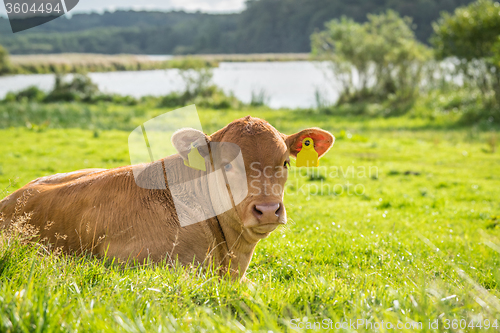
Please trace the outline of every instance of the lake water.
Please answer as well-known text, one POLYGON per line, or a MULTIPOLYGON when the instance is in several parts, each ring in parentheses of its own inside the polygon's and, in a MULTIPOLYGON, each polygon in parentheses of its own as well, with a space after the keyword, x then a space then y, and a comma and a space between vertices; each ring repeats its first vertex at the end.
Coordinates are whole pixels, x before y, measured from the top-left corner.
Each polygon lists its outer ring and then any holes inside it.
MULTIPOLYGON (((316 105, 315 92, 319 92, 323 99, 333 103, 338 97, 338 86, 329 74, 325 63, 315 62, 298 61, 296 62, 242 62, 220 63, 219 67, 213 70, 213 82, 228 93, 232 92, 236 97, 244 102, 250 102, 252 94, 263 91, 268 98, 266 104, 273 108, 289 107, 287 108, 311 107, 316 105)), ((184 87, 184 82, 176 69, 164 70, 121 72, 89 73, 91 78, 103 92, 115 93, 137 97, 148 95, 164 95, 174 91, 182 91, 184 87)), ((37 86, 41 89, 48 91, 54 86, 54 75, 20 75, 0 77, 0 98, 4 98, 7 92, 20 90, 33 85, 37 86)))

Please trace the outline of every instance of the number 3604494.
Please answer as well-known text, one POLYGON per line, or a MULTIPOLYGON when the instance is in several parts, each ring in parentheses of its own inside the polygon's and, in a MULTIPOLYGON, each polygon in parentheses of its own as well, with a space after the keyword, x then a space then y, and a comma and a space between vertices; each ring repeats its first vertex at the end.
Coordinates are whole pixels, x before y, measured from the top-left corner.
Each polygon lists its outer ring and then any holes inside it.
POLYGON ((38 13, 49 13, 47 14, 54 13, 60 13, 64 10, 60 7, 60 3, 57 3, 55 6, 51 3, 43 3, 38 4, 18 3, 7 3, 5 4, 8 15, 12 13, 18 14, 22 13, 26 14, 31 13, 35 14, 38 13))
POLYGON ((444 328, 447 329, 468 329, 478 328, 481 329, 483 328, 486 329, 492 328, 497 329, 499 328, 497 319, 492 322, 491 321, 487 319, 480 321, 473 321, 475 320, 468 321, 464 319, 458 320, 459 319, 448 320, 450 319, 446 319, 442 322, 444 323, 444 328))

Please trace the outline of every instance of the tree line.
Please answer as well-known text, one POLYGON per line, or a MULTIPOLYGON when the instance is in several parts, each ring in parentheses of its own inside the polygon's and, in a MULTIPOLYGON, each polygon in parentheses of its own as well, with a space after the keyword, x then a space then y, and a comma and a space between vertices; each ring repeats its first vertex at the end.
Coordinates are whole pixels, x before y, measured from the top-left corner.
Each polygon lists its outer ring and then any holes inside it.
POLYGON ((489 0, 479 0, 466 6, 459 7, 452 13, 443 13, 433 24, 433 34, 430 40, 430 47, 418 41, 412 28, 412 18, 403 17, 391 10, 381 14, 368 14, 366 23, 358 23, 347 17, 332 20, 327 23, 324 30, 313 33, 311 37, 312 53, 316 58, 327 62, 333 75, 340 83, 342 90, 337 105, 348 104, 367 104, 377 105, 384 115, 395 115, 405 113, 423 96, 428 96, 431 101, 437 100, 436 95, 441 99, 451 99, 443 112, 463 112, 465 121, 473 122, 479 119, 487 119, 489 123, 500 122, 500 2, 489 0))
POLYGON ((403 16, 408 16, 413 19, 412 27, 418 40, 427 44, 432 32, 432 22, 436 20, 442 11, 452 12, 455 8, 470 3, 472 0, 356 0, 352 1, 332 0, 248 0, 244 11, 236 14, 224 14, 188 13, 181 11, 164 12, 130 11, 122 11, 99 13, 74 14, 71 18, 61 17, 48 23, 20 33, 12 34, 8 20, 0 17, 0 43, 12 54, 62 53, 67 52, 113 54, 121 53, 144 54, 191 54, 214 53, 272 53, 311 52, 310 35, 316 31, 323 29, 325 22, 344 16, 351 18, 357 23, 366 22, 368 13, 379 14, 391 9, 403 16))

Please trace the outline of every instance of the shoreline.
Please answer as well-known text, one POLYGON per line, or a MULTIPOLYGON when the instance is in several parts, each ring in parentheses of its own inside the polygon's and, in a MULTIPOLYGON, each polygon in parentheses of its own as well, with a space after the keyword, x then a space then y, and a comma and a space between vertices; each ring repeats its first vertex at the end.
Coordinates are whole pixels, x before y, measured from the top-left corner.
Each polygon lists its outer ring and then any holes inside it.
POLYGON ((67 73, 98 72, 129 71, 136 71, 173 68, 186 69, 212 68, 218 67, 220 62, 277 62, 300 61, 310 61, 313 57, 308 53, 276 53, 254 54, 209 54, 187 55, 148 55, 118 54, 114 55, 83 53, 62 53, 54 54, 10 55, 11 70, 5 75, 26 74, 44 74, 67 73))

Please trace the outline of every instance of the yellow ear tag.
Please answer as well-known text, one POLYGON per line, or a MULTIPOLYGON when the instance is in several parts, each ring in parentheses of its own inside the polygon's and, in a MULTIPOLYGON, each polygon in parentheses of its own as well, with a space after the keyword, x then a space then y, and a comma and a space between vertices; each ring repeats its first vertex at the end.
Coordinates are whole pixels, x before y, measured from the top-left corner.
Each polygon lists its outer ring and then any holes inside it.
POLYGON ((318 154, 314 148, 314 141, 310 138, 305 138, 302 143, 302 147, 301 151, 297 154, 296 165, 298 167, 319 167, 319 161, 318 154))
POLYGON ((191 150, 188 154, 188 161, 184 161, 184 164, 187 166, 197 170, 206 171, 205 159, 202 157, 197 148, 193 145, 192 146, 191 150))

